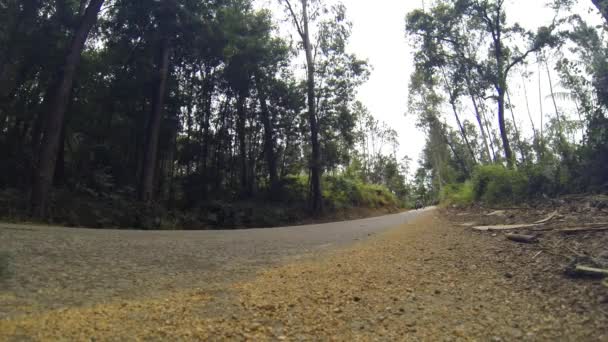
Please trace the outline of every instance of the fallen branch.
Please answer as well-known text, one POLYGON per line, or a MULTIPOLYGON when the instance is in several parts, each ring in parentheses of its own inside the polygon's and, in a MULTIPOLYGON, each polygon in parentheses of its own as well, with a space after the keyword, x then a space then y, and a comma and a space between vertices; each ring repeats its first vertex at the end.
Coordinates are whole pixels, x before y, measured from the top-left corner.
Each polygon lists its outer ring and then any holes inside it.
POLYGON ((553 211, 555 212, 550 213, 547 217, 538 221, 534 222, 536 224, 540 224, 548 222, 558 215, 558 211, 553 211))
POLYGON ((608 226, 604 227, 588 228, 568 228, 556 230, 558 232, 567 234, 574 233, 587 232, 591 232, 608 231, 608 226))
POLYGON ((580 265, 576 265, 574 269, 569 272, 572 275, 577 276, 600 277, 600 278, 607 277, 608 277, 608 269, 603 269, 591 267, 580 265))
POLYGON ((523 243, 538 243, 539 241, 537 237, 532 235, 514 234, 507 234, 507 239, 513 241, 523 243))
POLYGON ((506 211, 504 210, 497 210, 495 211, 494 211, 485 215, 486 216, 497 216, 501 217, 506 215, 506 211))
POLYGON ((473 227, 474 230, 483 231, 505 230, 512 230, 516 229, 529 228, 536 227, 543 224, 515 224, 513 225, 497 225, 481 226, 477 226, 473 227))

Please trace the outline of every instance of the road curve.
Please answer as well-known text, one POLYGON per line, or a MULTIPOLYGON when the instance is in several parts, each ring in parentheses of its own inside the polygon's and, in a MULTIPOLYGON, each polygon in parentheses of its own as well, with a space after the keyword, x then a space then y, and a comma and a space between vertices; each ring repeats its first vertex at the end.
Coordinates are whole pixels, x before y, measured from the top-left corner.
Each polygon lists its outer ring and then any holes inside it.
POLYGON ((195 288, 223 284, 253 275, 259 269, 346 245, 408 222, 419 215, 420 210, 384 216, 351 221, 288 227, 261 229, 202 231, 157 231, 107 230, 19 225, 0 223, 0 252, 9 256, 9 278, 0 282, 0 291, 6 295, 0 296, 0 319, 27 312, 33 307, 46 309, 89 304, 115 299, 132 298, 178 288, 195 288))

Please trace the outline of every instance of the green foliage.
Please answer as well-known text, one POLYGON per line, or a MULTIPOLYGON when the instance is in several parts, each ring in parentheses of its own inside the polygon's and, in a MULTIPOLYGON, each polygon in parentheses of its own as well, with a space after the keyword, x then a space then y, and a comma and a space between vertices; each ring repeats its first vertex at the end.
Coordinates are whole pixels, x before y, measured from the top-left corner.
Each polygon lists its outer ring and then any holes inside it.
POLYGON ((308 177, 301 175, 289 175, 284 177, 282 181, 281 194, 280 198, 288 204, 305 203, 308 197, 308 190, 309 188, 308 177))
POLYGON ((528 176, 523 172, 506 168, 501 165, 484 165, 477 168, 474 173, 472 179, 474 198, 485 203, 492 204, 509 204, 516 203, 522 200, 529 198, 529 194, 527 186, 528 182, 528 176))
POLYGON ((399 207, 399 199, 385 187, 381 185, 363 183, 361 180, 350 178, 344 175, 338 176, 326 176, 323 183, 324 189, 324 199, 327 207, 334 209, 344 209, 360 207, 365 208, 395 208, 399 207))
POLYGON ((440 197, 441 204, 448 205, 466 206, 473 203, 475 199, 475 193, 473 183, 470 181, 464 183, 454 184, 448 184, 441 190, 440 197))

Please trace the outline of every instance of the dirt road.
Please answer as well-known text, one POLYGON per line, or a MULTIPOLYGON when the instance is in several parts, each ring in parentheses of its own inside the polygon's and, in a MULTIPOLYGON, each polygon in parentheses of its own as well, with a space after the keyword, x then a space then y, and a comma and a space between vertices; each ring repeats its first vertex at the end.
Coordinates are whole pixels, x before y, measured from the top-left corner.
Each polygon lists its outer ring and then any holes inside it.
MULTIPOLYGON (((40 264, 38 271, 28 271, 31 277, 59 260, 64 250, 77 253, 65 267, 55 269, 57 275, 72 267, 64 278, 53 279, 53 286, 43 287, 40 295, 27 291, 35 299, 27 300, 14 288, 2 295, 0 307, 14 306, 5 319, 0 320, 0 340, 262 340, 449 341, 458 340, 505 341, 517 340, 546 341, 603 341, 608 337, 608 318, 605 305, 588 299, 587 284, 565 281, 557 287, 539 280, 531 284, 529 276, 534 273, 532 255, 511 255, 512 246, 488 236, 480 236, 447 223, 435 210, 419 214, 409 214, 338 224, 260 231, 224 232, 166 232, 160 233, 87 231, 86 237, 70 237, 70 231, 59 230, 64 237, 53 241, 56 246, 32 253, 31 262, 40 264), (211 257, 207 265, 192 245, 202 241, 222 257, 211 257), (83 281, 79 295, 65 295, 66 289, 74 289, 75 278, 83 281), (107 243, 95 245, 88 240, 92 234, 107 243), (101 269, 96 277, 90 278, 97 270, 85 271, 87 265, 101 269), (112 256, 116 263, 105 265, 106 255, 112 256), (572 286, 581 291, 561 291, 572 286), (206 239, 195 238, 199 234, 208 234, 206 239), (130 251, 118 251, 113 244, 130 251), (86 283, 94 278, 99 284, 86 283)), ((12 234, 20 247, 10 250, 18 255, 56 234, 35 231, 17 232, 4 228, 2 237, 12 234), (37 232, 45 235, 34 241, 27 237, 37 232)), ((15 273, 15 282, 27 280, 15 273)), ((43 286, 40 279, 33 282, 43 286)))

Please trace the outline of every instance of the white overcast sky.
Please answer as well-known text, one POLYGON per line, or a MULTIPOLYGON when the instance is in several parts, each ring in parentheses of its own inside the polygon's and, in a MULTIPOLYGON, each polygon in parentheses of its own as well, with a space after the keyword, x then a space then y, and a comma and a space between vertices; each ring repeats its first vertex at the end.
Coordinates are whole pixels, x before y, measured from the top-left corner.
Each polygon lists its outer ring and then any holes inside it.
MULTIPOLYGON (((416 128, 414 115, 407 115, 408 85, 410 76, 413 71, 413 50, 405 36, 405 17, 407 13, 423 6, 423 0, 341 0, 347 8, 347 17, 353 24, 353 29, 349 49, 363 59, 367 59, 373 68, 369 81, 360 88, 357 98, 365 104, 376 118, 387 123, 399 133, 400 139, 399 157, 406 155, 417 161, 425 142, 424 133, 416 128)), ((554 12, 545 6, 548 0, 507 0, 507 16, 510 21, 518 21, 523 27, 534 30, 540 26, 551 24, 554 12)), ((522 82, 513 82, 511 93, 515 109, 516 120, 525 132, 531 133, 529 121, 525 105, 522 82)), ((538 72, 527 85, 532 113, 538 113, 541 101, 547 102, 542 106, 546 114, 551 104, 544 97, 549 94, 538 95, 538 72)), ((282 11, 276 11, 278 7, 278 0, 258 0, 257 6, 272 7, 278 15, 282 15, 282 11)), ((577 12, 585 15, 591 7, 591 1, 582 1, 577 12)), ((464 108, 463 115, 470 120, 474 120, 473 114, 464 108)), ((548 81, 545 71, 541 76, 541 83, 546 85, 548 81)), ((536 71, 537 65, 531 65, 529 71, 536 71)), ((539 126, 540 116, 536 115, 534 119, 539 126)), ((430 6, 432 0, 425 0, 426 6, 430 6)))

